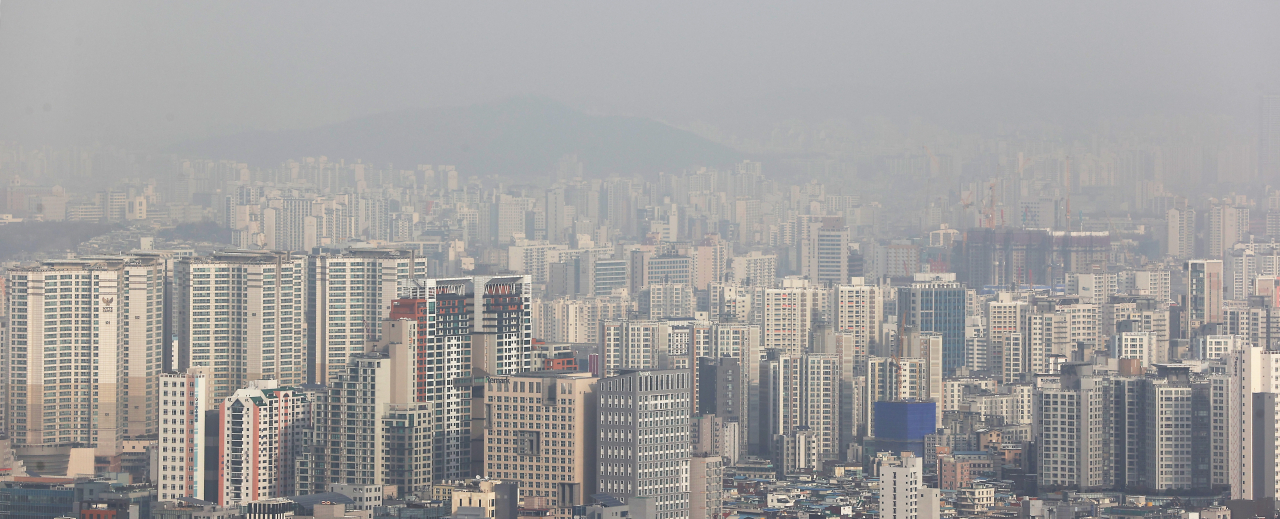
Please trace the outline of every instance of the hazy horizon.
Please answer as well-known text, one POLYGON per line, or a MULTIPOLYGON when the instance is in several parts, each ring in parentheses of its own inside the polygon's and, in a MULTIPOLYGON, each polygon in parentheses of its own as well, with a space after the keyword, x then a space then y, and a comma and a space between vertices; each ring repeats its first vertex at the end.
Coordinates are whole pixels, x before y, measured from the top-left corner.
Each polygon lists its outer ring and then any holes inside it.
POLYGON ((7 0, 0 4, 0 86, 0 139, 38 144, 107 143, 153 150, 178 141, 251 131, 308 128, 383 112, 489 103, 518 96, 543 96, 589 113, 644 116, 726 141, 761 135, 787 122, 813 127, 837 121, 854 124, 872 117, 924 121, 953 131, 982 132, 1007 124, 1092 125, 1103 119, 1189 117, 1214 118, 1247 134, 1253 129, 1259 94, 1280 89, 1280 33, 1271 26, 1280 16, 1278 3, 1174 4, 1151 2, 1045 5, 1008 2, 881 4, 522 4, 463 4, 282 2, 162 3, 35 2, 7 0))

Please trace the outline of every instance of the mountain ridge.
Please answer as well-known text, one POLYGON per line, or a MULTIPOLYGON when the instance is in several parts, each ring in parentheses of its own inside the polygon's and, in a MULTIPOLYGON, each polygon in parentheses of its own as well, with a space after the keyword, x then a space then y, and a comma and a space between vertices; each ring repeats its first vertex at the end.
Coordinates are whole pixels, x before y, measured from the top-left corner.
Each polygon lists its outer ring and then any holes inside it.
POLYGON ((654 120, 628 116, 586 114, 545 98, 519 97, 493 103, 441 108, 415 108, 360 117, 341 122, 305 129, 247 132, 182 142, 168 147, 165 151, 182 155, 235 160, 269 168, 290 159, 319 156, 378 164, 389 163, 408 170, 419 164, 452 164, 465 174, 526 175, 550 172, 558 159, 567 154, 577 154, 589 176, 628 175, 650 175, 662 171, 673 172, 685 167, 722 165, 741 160, 745 154, 681 129, 654 120))

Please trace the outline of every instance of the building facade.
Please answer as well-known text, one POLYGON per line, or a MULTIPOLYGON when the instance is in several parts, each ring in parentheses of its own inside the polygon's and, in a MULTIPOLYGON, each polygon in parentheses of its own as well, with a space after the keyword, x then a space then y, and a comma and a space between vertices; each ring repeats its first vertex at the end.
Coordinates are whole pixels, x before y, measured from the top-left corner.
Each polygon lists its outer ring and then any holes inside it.
POLYGON ((121 451, 123 438, 155 435, 160 401, 158 383, 163 358, 164 262, 154 257, 87 257, 73 260, 49 261, 34 267, 18 267, 7 270, 9 331, 5 336, 4 356, 10 370, 5 374, 7 404, 5 426, 15 445, 60 444, 94 445, 100 455, 115 455, 121 451), (59 392, 61 401, 45 398, 59 392))
POLYGON ((213 398, 221 399, 254 380, 269 378, 289 387, 301 384, 307 381, 306 286, 306 258, 283 252, 258 252, 238 251, 182 259, 175 268, 178 322, 178 371, 208 374, 213 398))
POLYGON ((692 392, 692 373, 685 370, 632 371, 600 380, 597 389, 599 425, 598 427, 598 491, 627 499, 637 498, 653 503, 657 519, 688 518, 690 513, 690 480, 692 392))

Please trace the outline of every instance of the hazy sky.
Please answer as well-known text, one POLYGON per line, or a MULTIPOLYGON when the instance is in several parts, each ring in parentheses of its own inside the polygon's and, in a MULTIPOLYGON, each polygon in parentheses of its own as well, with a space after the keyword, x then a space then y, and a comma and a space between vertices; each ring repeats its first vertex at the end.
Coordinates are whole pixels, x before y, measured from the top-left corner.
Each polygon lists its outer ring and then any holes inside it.
POLYGON ((730 129, 790 118, 857 118, 867 114, 910 115, 959 124, 982 117, 1054 119, 1072 114, 1218 112, 1247 120, 1263 90, 1280 90, 1280 2, 768 2, 247 2, 73 2, 0 0, 0 139, 37 143, 102 141, 151 147, 183 138, 246 130, 302 127, 400 108, 480 103, 515 95, 542 95, 594 112, 648 116, 683 125, 699 119, 730 129))

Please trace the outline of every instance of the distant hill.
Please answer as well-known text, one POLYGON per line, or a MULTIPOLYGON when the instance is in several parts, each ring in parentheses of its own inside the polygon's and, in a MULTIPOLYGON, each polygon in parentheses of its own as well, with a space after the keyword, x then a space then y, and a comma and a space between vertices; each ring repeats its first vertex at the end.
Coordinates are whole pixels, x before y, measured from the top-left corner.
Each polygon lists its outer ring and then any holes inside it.
POLYGON ((20 260, 41 259, 51 255, 55 257, 64 252, 74 252, 79 244, 112 231, 115 227, 111 225, 81 221, 38 221, 32 220, 22 222, 0 225, 0 260, 20 260))
POLYGON ((742 154, 730 148, 659 122, 638 117, 589 115, 543 98, 517 98, 497 103, 452 108, 416 109, 374 115, 311 129, 244 133, 185 142, 172 146, 167 151, 184 155, 244 161, 258 166, 274 166, 287 159, 323 155, 334 159, 359 160, 373 164, 392 164, 408 170, 419 164, 454 164, 462 174, 528 175, 549 172, 561 156, 575 152, 584 165, 584 172, 592 176, 651 174, 699 165, 721 165, 741 160, 742 154))

